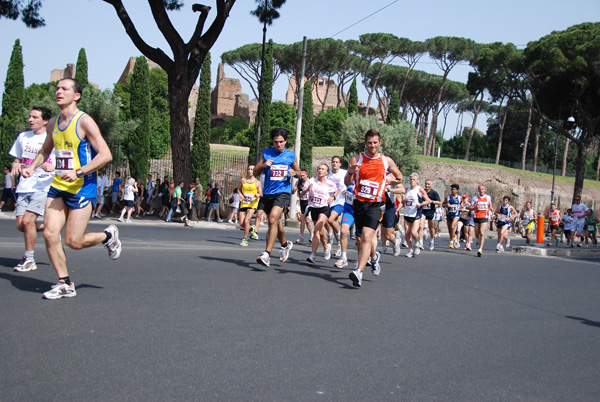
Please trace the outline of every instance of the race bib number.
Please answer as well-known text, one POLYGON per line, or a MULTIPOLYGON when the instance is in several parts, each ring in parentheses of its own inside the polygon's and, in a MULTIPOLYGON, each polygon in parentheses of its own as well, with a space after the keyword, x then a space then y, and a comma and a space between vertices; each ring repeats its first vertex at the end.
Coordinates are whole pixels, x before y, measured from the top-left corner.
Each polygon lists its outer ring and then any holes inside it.
POLYGON ((501 221, 506 221, 507 217, 507 215, 505 214, 499 214, 498 216, 498 220, 501 221))
POLYGON ((406 199, 405 204, 405 206, 410 207, 414 205, 416 205, 416 203, 414 199, 406 199))
POLYGON ((270 179, 273 181, 283 181, 285 180, 287 175, 288 167, 287 165, 271 165, 270 170, 270 179))
POLYGON ((321 207, 327 206, 327 200, 326 198, 322 198, 318 196, 311 196, 310 198, 310 202, 314 205, 321 207))
POLYGON ((487 208, 487 203, 483 202, 479 202, 477 205, 477 210, 482 211, 487 209, 488 207, 487 208))
POLYGON ((375 199, 379 189, 379 183, 363 179, 360 181, 358 195, 364 198, 371 199, 375 199))
POLYGON ((254 201, 254 194, 243 193, 243 201, 241 201, 245 204, 252 204, 254 201))
POLYGON ((558 223, 560 219, 559 218, 558 216, 552 215, 550 217, 551 222, 554 223, 558 223))
POLYGON ((55 174, 60 176, 65 173, 74 169, 74 150, 56 150, 56 165, 55 174))
POLYGON ((587 228, 588 231, 595 231, 596 228, 595 225, 588 225, 587 228))
POLYGON ((345 195, 345 201, 346 203, 351 205, 353 202, 353 193, 349 192, 346 192, 345 195))
POLYGON ((431 209, 432 202, 431 204, 430 202, 430 204, 428 204, 422 207, 423 210, 427 210, 431 209))
POLYGON ((454 204, 450 204, 449 206, 448 204, 448 211, 451 213, 456 213, 458 209, 458 205, 454 204))

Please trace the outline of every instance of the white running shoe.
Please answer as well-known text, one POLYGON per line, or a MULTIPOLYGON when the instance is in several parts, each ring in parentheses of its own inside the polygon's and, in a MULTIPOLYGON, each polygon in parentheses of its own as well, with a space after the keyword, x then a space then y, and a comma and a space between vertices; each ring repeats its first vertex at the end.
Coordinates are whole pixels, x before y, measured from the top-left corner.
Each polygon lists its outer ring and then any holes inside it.
POLYGON ((331 244, 328 244, 328 248, 324 251, 324 258, 325 260, 329 260, 331 257, 331 244))
POLYGON ((233 224, 234 223, 230 218, 227 222, 231 224, 233 224))
POLYGON ((56 285, 53 285, 49 291, 43 293, 43 298, 52 300, 57 299, 64 297, 71 298, 77 295, 75 288, 75 285, 72 281, 70 285, 66 284, 64 280, 60 280, 56 285))
POLYGON ((217 221, 218 223, 222 223, 224 221, 222 219, 218 219, 217 221))
POLYGON ((131 219, 127 219, 126 218, 125 223, 131 223, 131 219))
POLYGON ((509 238, 508 240, 507 238, 506 243, 506 248, 509 248, 511 243, 509 238))
POLYGON ((420 246, 419 248, 418 246, 414 248, 414 254, 415 256, 419 255, 421 251, 420 246))
POLYGON ((460 247, 460 240, 455 240, 454 244, 454 248, 457 249, 461 248, 460 247))
POLYGON ((118 222, 124 222, 124 219, 121 217, 119 217, 118 220, 118 222))
POLYGON ((406 256, 408 258, 413 258, 414 252, 412 248, 410 249, 409 250, 406 256))
POLYGON ((379 263, 380 257, 380 253, 376 251, 374 259, 373 257, 372 260, 372 272, 374 276, 378 276, 380 274, 381 268, 379 263))
POLYGON ((402 247, 408 248, 408 245, 406 241, 404 241, 406 240, 402 241, 402 247))
POLYGON ((314 264, 315 262, 315 257, 313 253, 311 253, 307 259, 306 259, 308 263, 314 264))
POLYGON ((299 236, 299 238, 294 242, 297 244, 302 244, 304 243, 304 239, 303 236, 299 236))
POLYGON ((434 240, 433 238, 429 240, 429 251, 433 251, 434 249, 434 240))
POLYGON ((380 253, 382 254, 386 254, 388 250, 387 246, 385 246, 381 249, 380 253))
POLYGON ((396 241, 393 247, 393 255, 395 256, 399 256, 401 252, 401 242, 399 236, 398 238, 397 236, 396 241))
POLYGON ((347 259, 343 258, 340 258, 334 265, 334 267, 338 268, 342 268, 348 266, 348 264, 347 259))
POLYGON ((116 225, 110 225, 103 231, 111 236, 110 237, 104 246, 108 249, 109 257, 114 260, 118 259, 122 251, 122 247, 121 243, 119 239, 119 231, 116 225))
POLYGON ((285 247, 281 247, 280 254, 280 262, 286 262, 289 257, 290 250, 292 249, 293 245, 294 244, 290 241, 287 241, 287 242, 285 247))
POLYGON ((338 246, 334 254, 335 257, 340 257, 342 254, 342 249, 341 245, 338 245, 338 246))
POLYGON ((257 258, 257 262, 261 264, 266 267, 269 267, 270 265, 270 258, 269 254, 265 251, 257 258))
POLYGON ((480 257, 482 257, 482 250, 480 247, 477 252, 477 256, 480 257))
POLYGON ((423 243, 421 240, 417 243, 417 248, 421 250, 425 249, 424 248, 423 243))
POLYGON ((24 257, 18 265, 14 267, 14 271, 19 272, 27 272, 37 270, 37 266, 34 259, 32 258, 26 258, 24 257))
POLYGON ((350 280, 351 279, 353 286, 357 287, 361 287, 362 285, 362 271, 358 269, 354 269, 349 275, 350 280))

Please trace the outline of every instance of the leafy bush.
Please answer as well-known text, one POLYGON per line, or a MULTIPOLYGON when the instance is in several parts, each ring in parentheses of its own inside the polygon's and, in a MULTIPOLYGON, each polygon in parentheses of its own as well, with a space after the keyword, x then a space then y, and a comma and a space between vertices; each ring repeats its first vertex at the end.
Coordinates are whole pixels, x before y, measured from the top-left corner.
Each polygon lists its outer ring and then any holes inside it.
POLYGON ((420 169, 419 163, 416 157, 416 152, 414 142, 414 128, 412 124, 406 121, 401 121, 385 125, 381 124, 376 116, 371 116, 365 117, 353 114, 347 118, 342 127, 342 139, 344 147, 344 159, 346 163, 353 156, 365 151, 365 133, 372 128, 378 130, 380 134, 382 142, 380 149, 381 153, 392 158, 399 168, 404 174, 414 172, 418 172, 420 169))

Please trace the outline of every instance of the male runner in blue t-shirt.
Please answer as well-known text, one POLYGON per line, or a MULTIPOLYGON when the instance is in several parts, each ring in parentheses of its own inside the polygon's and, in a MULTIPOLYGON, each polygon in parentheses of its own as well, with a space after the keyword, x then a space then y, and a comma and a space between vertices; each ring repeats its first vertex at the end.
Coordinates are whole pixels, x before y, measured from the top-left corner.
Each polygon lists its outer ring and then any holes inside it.
POLYGON ((300 175, 300 170, 295 153, 285 148, 289 132, 283 128, 276 128, 271 133, 274 148, 268 148, 262 151, 260 158, 254 169, 254 176, 258 177, 261 173, 265 174, 263 193, 258 205, 258 210, 263 210, 268 217, 268 228, 265 251, 257 258, 257 262, 267 267, 270 265, 270 255, 277 237, 281 244, 280 261, 285 263, 294 244, 286 239, 284 229, 280 219, 282 212, 289 204, 291 197, 291 178, 300 175))

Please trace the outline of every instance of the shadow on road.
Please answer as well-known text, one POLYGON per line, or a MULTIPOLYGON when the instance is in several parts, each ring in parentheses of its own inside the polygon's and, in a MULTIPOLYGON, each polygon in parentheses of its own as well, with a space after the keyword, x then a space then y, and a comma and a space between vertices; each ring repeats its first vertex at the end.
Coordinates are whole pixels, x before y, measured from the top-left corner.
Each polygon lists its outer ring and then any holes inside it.
POLYGON ((565 317, 573 320, 577 320, 581 322, 582 324, 594 327, 600 328, 600 322, 594 321, 579 317, 569 316, 567 316, 565 317))

